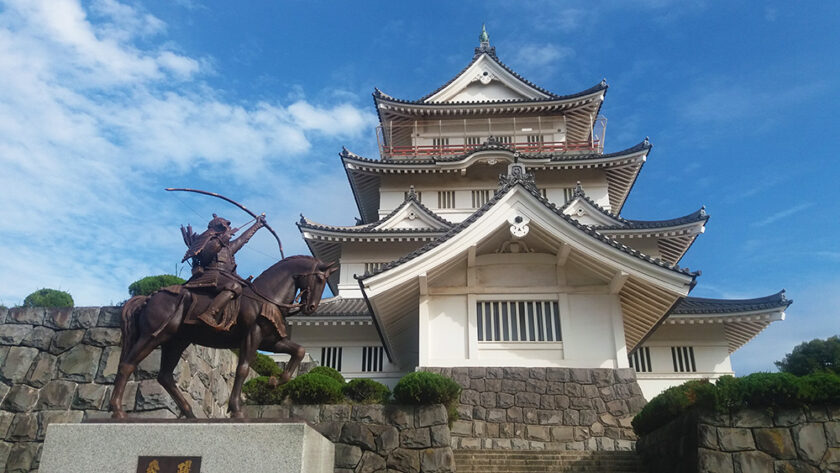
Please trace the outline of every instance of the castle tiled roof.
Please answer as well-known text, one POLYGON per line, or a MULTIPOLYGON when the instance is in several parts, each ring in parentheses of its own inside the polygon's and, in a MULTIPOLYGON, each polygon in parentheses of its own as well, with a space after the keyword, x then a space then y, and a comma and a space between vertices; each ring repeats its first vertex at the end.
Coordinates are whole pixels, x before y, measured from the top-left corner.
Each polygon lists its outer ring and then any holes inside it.
POLYGON ((725 314, 749 312, 776 309, 785 309, 794 301, 786 298, 785 289, 775 294, 763 297, 750 299, 722 299, 691 297, 684 298, 674 309, 671 314, 725 314))

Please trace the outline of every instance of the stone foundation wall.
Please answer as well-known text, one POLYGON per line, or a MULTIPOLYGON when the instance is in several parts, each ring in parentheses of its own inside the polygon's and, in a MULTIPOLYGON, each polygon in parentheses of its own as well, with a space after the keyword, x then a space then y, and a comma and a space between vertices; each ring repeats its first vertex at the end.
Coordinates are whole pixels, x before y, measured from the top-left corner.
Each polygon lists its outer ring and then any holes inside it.
POLYGON ((727 473, 801 473, 840 472, 840 406, 835 405, 773 411, 766 409, 744 409, 728 415, 701 413, 690 413, 639 439, 637 449, 650 473, 670 473, 675 471, 727 473))
POLYGON ((455 471, 453 451, 450 446, 451 436, 445 407, 440 405, 426 406, 370 405, 286 405, 246 406, 246 417, 305 421, 335 444, 335 473, 358 473, 381 472, 421 473, 430 472, 447 473, 455 471))
MULTIPOLYGON (((119 360, 121 336, 119 307, 81 307, 64 309, 20 308, 0 311, 0 466, 0 471, 13 472, 37 471, 41 447, 48 424, 56 422, 78 422, 88 418, 109 416, 108 403, 119 360)), ((237 357, 232 352, 191 346, 184 354, 175 373, 178 384, 186 393, 198 417, 225 417, 237 357)), ((127 386, 123 402, 126 409, 142 416, 172 418, 179 412, 170 397, 156 381, 161 354, 156 350, 142 364, 127 386)))
POLYGON ((425 367, 421 369, 453 378, 463 389, 458 407, 459 419, 452 425, 452 447, 456 449, 570 450, 606 451, 619 450, 633 450, 635 438, 630 422, 633 417, 646 403, 632 369, 524 368, 439 368, 425 367))

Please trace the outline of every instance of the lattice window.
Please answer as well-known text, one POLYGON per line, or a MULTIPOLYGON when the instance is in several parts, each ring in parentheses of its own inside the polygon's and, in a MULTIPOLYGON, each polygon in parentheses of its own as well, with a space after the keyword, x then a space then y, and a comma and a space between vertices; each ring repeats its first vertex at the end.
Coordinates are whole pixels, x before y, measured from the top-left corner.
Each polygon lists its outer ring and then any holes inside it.
POLYGON ((628 358, 630 367, 635 369, 636 372, 651 372, 652 370, 650 351, 649 347, 641 347, 632 353, 628 358))
POLYGON ((479 208, 485 205, 490 199, 491 191, 489 190, 474 190, 471 192, 472 196, 472 208, 479 208))
POLYGON ((541 196, 545 199, 547 199, 547 189, 543 188, 541 189, 539 189, 541 196))
POLYGON ((481 144, 481 137, 476 136, 472 136, 470 137, 466 137, 466 144, 470 146, 477 146, 481 144))
POLYGON ((574 196, 574 188, 563 188, 564 202, 565 203, 566 203, 572 200, 574 196))
POLYGON ((362 363, 361 372, 380 372, 383 370, 384 348, 380 346, 367 346, 362 348, 362 363))
POLYGON ((369 263, 365 263, 365 273, 374 273, 380 270, 385 263, 381 262, 367 262, 369 263))
MULTIPOLYGON (((422 203, 422 192, 418 191, 415 191, 415 194, 418 202, 422 203)), ((404 200, 407 200, 408 198, 409 193, 410 192, 406 191, 404 193, 404 200)))
POLYGON ((433 147, 439 150, 441 150, 445 148, 449 145, 449 138, 433 138, 433 147))
POLYGON ((342 367, 342 347, 322 347, 321 354, 321 358, 320 362, 321 366, 325 366, 341 371, 342 367))
POLYGON ((512 142, 512 137, 510 136, 498 136, 497 138, 499 142, 499 143, 506 144, 511 144, 512 142))
POLYGON ((541 145, 544 141, 543 135, 528 135, 527 138, 528 143, 532 145, 541 145))
POLYGON ((562 340, 559 311, 559 307, 557 301, 479 301, 476 306, 478 341, 495 342, 553 342, 562 340))
POLYGON ((455 208, 455 191, 438 191, 438 208, 455 208))
POLYGON ((681 347, 671 347, 671 350, 674 372, 696 372, 695 356, 694 355, 693 347, 689 346, 685 346, 681 347))

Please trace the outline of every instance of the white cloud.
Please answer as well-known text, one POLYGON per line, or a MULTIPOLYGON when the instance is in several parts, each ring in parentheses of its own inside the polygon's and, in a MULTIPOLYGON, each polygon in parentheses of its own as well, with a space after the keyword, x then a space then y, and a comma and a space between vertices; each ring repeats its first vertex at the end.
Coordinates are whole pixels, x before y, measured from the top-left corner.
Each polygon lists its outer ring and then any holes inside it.
POLYGON ((774 214, 756 222, 752 225, 758 227, 765 226, 800 212, 815 205, 812 201, 811 203, 803 203, 775 213, 774 214))
POLYGON ((530 44, 520 47, 516 54, 516 63, 528 68, 535 68, 549 66, 555 66, 564 60, 574 56, 574 50, 569 47, 552 44, 530 44))
POLYGON ((19 303, 27 293, 44 286, 68 288, 79 304, 101 304, 124 299, 126 283, 155 271, 173 271, 168 262, 165 268, 156 267, 154 255, 171 255, 173 262, 182 250, 174 222, 181 222, 183 207, 167 207, 158 200, 165 185, 204 182, 216 189, 238 183, 237 192, 255 199, 264 197, 275 206, 289 205, 294 197, 277 190, 293 187, 295 177, 304 172, 307 163, 297 159, 312 148, 314 137, 345 138, 373 130, 375 115, 350 103, 351 98, 324 106, 301 99, 293 103, 226 101, 224 91, 215 90, 201 81, 205 60, 174 52, 178 45, 153 44, 154 35, 162 35, 167 28, 160 20, 132 6, 112 0, 99 0, 86 11, 76 0, 37 1, 10 1, 0 12, 0 146, 0 217, 4 231, 3 251, 9 255, 0 261, 0 299, 7 304, 19 303), (142 37, 149 46, 141 47, 133 40, 142 37))

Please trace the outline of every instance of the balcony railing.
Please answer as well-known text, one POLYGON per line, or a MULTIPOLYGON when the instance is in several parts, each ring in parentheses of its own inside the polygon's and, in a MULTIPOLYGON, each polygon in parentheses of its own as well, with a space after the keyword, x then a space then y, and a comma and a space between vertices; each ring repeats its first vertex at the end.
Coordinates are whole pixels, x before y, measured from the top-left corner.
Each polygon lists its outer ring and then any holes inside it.
MULTIPOLYGON (((482 144, 456 144, 453 145, 394 146, 381 145, 380 150, 383 157, 442 156, 464 154, 484 145, 482 144)), ((601 140, 580 142, 570 141, 542 142, 525 142, 499 143, 503 146, 509 147, 516 151, 526 153, 543 153, 577 151, 583 151, 602 152, 601 140)))

